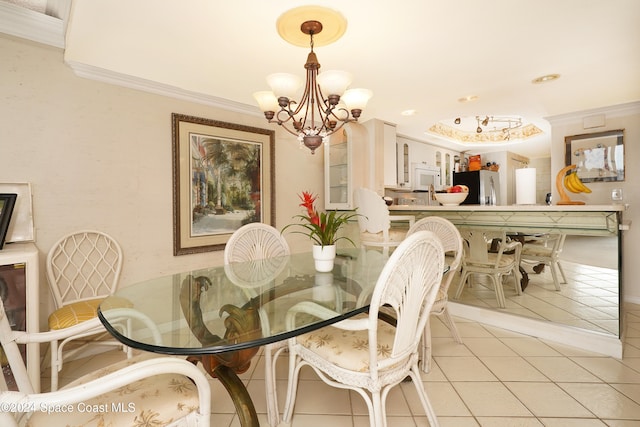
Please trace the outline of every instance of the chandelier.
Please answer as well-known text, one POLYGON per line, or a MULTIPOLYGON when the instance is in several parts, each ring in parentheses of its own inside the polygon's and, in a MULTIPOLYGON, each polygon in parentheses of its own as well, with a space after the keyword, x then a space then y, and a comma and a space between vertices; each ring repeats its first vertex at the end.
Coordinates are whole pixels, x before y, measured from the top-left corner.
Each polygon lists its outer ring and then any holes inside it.
POLYGON ((278 73, 267 76, 267 81, 272 91, 261 91, 253 94, 268 123, 276 123, 293 135, 314 154, 316 149, 334 133, 347 123, 357 121, 373 93, 367 89, 347 89, 351 82, 351 76, 348 72, 333 70, 319 73, 320 64, 314 51, 314 37, 324 29, 322 23, 316 20, 306 20, 300 26, 300 31, 309 36, 311 50, 304 67, 306 71, 306 82, 302 96, 296 102, 295 95, 301 85, 301 79, 296 75, 285 73, 278 73))
MULTIPOLYGON (((480 116, 476 116, 477 126, 476 133, 481 133, 484 131, 483 126, 488 127, 493 124, 493 128, 486 130, 489 132, 500 132, 503 134, 504 140, 508 141, 511 137, 511 131, 518 128, 522 127, 522 119, 519 117, 503 117, 485 116, 484 120, 480 116)), ((456 124, 459 124, 459 119, 456 119, 456 124)))

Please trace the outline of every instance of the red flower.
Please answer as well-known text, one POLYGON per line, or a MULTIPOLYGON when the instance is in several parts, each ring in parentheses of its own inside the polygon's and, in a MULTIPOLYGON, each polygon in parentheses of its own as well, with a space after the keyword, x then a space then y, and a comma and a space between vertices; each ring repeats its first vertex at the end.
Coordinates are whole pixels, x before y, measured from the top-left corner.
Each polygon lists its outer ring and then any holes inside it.
POLYGON ((316 209, 314 205, 318 197, 310 192, 304 191, 299 197, 301 201, 300 206, 306 210, 306 215, 301 214, 294 216, 302 222, 285 226, 282 231, 291 226, 296 225, 301 227, 306 231, 297 231, 297 233, 308 235, 317 245, 330 245, 334 244, 339 240, 344 239, 352 243, 351 239, 345 236, 339 237, 337 235, 339 230, 342 226, 346 225, 349 220, 359 215, 354 213, 338 214, 337 211, 323 212, 319 213, 316 209))
POLYGON ((299 198, 303 201, 299 206, 306 208, 307 212, 310 222, 316 225, 320 225, 320 220, 316 210, 315 211, 314 204, 318 196, 314 196, 313 194, 309 192, 303 191, 299 198))

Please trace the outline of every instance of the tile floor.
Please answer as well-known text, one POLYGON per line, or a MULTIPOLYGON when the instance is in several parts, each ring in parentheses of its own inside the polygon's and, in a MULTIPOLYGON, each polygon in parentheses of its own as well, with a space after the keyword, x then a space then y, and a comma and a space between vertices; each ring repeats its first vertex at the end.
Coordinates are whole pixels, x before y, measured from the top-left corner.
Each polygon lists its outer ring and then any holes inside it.
MULTIPOLYGON (((555 427, 640 426, 640 306, 628 305, 626 312, 624 358, 619 360, 461 319, 456 320, 465 344, 455 343, 444 325, 434 317, 432 331, 434 345, 432 371, 422 377, 441 426, 465 427, 470 426, 546 426, 555 427)), ((356 393, 327 387, 311 371, 303 372, 292 427, 365 427, 369 425, 365 405, 356 393)), ((412 384, 403 384, 391 391, 387 404, 389 427, 429 426, 412 384)), ((212 426, 239 426, 231 400, 217 381, 211 380, 213 391, 212 426)), ((243 377, 256 406, 262 426, 267 426, 264 393, 264 365, 261 357, 243 377)), ((61 374, 61 383, 122 358, 121 353, 108 353, 68 363, 61 374)), ((281 358, 278 367, 278 386, 281 409, 286 386, 286 358, 281 358)), ((48 379, 43 378, 43 386, 48 379)))

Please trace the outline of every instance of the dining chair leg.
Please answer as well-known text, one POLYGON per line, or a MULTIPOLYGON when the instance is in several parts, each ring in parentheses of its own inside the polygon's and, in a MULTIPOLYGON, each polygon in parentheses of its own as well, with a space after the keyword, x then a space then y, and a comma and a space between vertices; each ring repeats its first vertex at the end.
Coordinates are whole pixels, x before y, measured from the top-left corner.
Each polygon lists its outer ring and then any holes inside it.
POLYGON ((420 345, 420 359, 419 363, 421 370, 425 373, 429 373, 431 369, 432 347, 431 331, 430 326, 431 322, 430 317, 426 324, 423 332, 422 339, 420 345))
POLYGON ((559 281, 558 276, 556 269, 553 264, 552 262, 549 266, 549 268, 551 271, 551 273, 553 281, 556 291, 560 291, 561 289, 559 281))
POLYGON ((557 261, 553 264, 555 264, 560 272, 563 280, 562 283, 567 283, 567 281, 565 273, 561 264, 557 261))
POLYGON ((410 371, 409 376, 410 376, 418 394, 421 402, 425 411, 430 427, 439 427, 438 419, 425 390, 418 369, 418 367, 414 365, 410 371))
POLYGON ((298 378, 299 370, 301 366, 297 366, 297 356, 290 352, 289 357, 289 366, 288 377, 287 394, 283 413, 282 422, 287 425, 291 423, 296 398, 298 383, 298 378))
POLYGON ((505 308, 505 302, 504 291, 502 285, 501 275, 490 275, 494 285, 494 289, 496 296, 497 301, 499 308, 505 308))
POLYGON ((459 299, 462 293, 464 287, 468 278, 469 278, 469 272, 463 269, 459 283, 455 295, 455 299, 459 299))
POLYGON ((462 344, 463 342, 456 325, 446 305, 444 309, 440 315, 451 333, 454 339, 457 343, 462 344))
POLYGON ((265 389, 267 409, 267 416, 270 427, 276 427, 279 423, 279 413, 278 408, 276 388, 275 367, 278 355, 282 349, 278 349, 274 350, 272 345, 267 345, 264 347, 265 367, 265 389))

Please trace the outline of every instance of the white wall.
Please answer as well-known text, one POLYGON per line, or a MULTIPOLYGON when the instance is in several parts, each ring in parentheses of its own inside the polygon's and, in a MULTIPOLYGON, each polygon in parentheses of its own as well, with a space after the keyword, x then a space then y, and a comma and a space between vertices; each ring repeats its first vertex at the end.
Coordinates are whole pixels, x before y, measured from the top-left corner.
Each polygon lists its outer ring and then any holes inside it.
MULTIPOLYGON (((594 182, 586 185, 592 190, 592 194, 571 194, 572 200, 582 200, 589 204, 611 204, 611 189, 616 188, 622 188, 624 193, 624 202, 630 206, 623 214, 623 219, 632 223, 629 231, 623 232, 623 268, 622 275, 624 296, 625 300, 636 303, 640 303, 640 265, 637 261, 640 248, 640 194, 638 188, 640 173, 638 166, 640 162, 640 101, 627 104, 557 116, 548 118, 552 126, 551 178, 555 184, 555 175, 565 166, 565 144, 564 140, 566 136, 620 129, 624 129, 625 178, 624 182, 594 182), (582 119, 603 114, 605 121, 602 127, 585 129, 582 119)), ((552 187, 554 202, 560 199, 554 183, 552 187)))
MULTIPOLYGON (((122 245, 125 257, 121 286, 187 269, 222 264, 222 251, 174 257, 172 234, 172 162, 171 112, 276 130, 276 224, 279 229, 300 212, 297 193, 306 189, 323 195, 323 149, 313 155, 306 149, 301 150, 293 137, 271 125, 259 114, 250 116, 76 77, 63 62, 63 50, 0 35, 0 118, 0 182, 28 182, 32 184, 36 242, 40 252, 42 273, 47 252, 56 240, 65 233, 86 228, 102 230, 114 236, 122 245)), ((41 274, 42 314, 50 312, 51 302, 46 282, 41 274)), ((294 251, 308 248, 304 236, 286 235, 294 251)))

